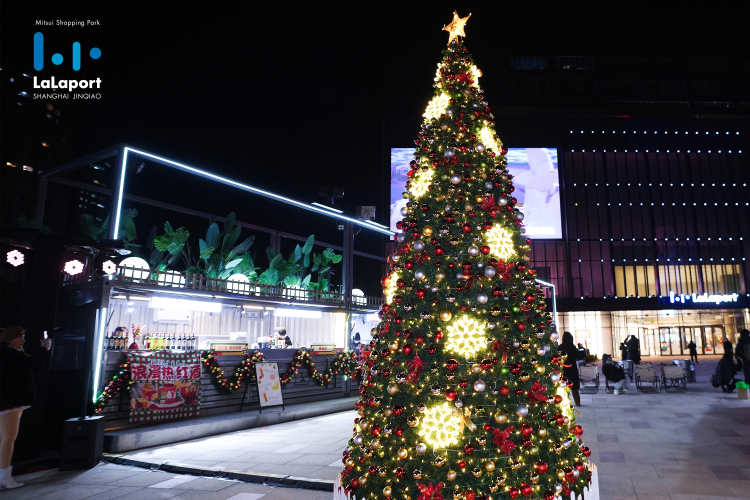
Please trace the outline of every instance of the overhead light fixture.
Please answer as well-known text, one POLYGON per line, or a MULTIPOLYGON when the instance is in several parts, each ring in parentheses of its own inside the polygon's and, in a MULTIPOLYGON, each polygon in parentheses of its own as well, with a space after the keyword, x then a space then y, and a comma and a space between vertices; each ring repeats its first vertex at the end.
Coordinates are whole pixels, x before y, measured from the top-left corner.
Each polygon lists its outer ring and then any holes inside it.
POLYGON ((149 308, 170 309, 187 310, 205 312, 221 312, 222 308, 222 303, 187 300, 164 297, 160 297, 151 297, 149 301, 149 308))
POLYGON ((275 310, 274 315, 278 317, 287 317, 308 318, 319 319, 322 317, 322 313, 320 311, 300 309, 279 308, 275 310))

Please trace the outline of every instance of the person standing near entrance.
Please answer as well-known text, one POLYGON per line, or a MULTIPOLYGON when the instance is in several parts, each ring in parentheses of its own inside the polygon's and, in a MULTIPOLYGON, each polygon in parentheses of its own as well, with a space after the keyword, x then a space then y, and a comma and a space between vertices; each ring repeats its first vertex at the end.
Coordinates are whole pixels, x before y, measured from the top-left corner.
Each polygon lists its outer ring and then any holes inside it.
POLYGON ((574 342, 573 335, 569 332, 563 332, 562 341, 558 348, 559 353, 567 355, 563 365, 563 376, 567 378, 572 384, 571 393, 576 406, 580 406, 580 397, 579 393, 580 385, 580 381, 578 369, 576 361, 579 359, 579 352, 574 342))
POLYGON ((743 368, 744 382, 750 384, 750 331, 743 329, 738 333, 740 333, 736 348, 735 357, 742 362, 743 368))
POLYGON ((698 363, 697 354, 697 347, 695 343, 691 340, 689 344, 687 346, 689 350, 690 356, 691 361, 693 361, 697 364, 698 363))
POLYGON ((732 343, 728 341, 723 342, 724 353, 717 366, 716 372, 715 374, 718 379, 717 381, 722 388, 723 392, 730 393, 734 392, 737 381, 735 378, 735 373, 739 372, 742 368, 740 365, 741 361, 734 362, 733 349, 732 343))
MULTIPOLYGON (((21 418, 23 411, 35 403, 35 386, 33 372, 41 366, 46 356, 30 356, 24 352, 23 347, 25 340, 25 329, 19 326, 13 326, 5 329, 0 335, 0 488, 10 489, 19 487, 24 484, 13 481, 11 461, 21 418)), ((49 351, 52 342, 46 338, 40 340, 42 347, 49 351)))

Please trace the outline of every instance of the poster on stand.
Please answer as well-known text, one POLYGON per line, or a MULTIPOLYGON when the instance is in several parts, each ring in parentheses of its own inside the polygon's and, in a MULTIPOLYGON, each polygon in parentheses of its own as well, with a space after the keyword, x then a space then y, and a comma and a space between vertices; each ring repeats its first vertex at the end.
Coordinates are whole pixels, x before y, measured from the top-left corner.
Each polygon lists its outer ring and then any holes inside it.
POLYGON ((260 407, 280 405, 283 405, 283 401, 281 389, 281 383, 277 363, 264 363, 256 362, 255 367, 258 384, 258 388, 260 403, 260 407))
POLYGON ((199 351, 193 352, 158 352, 139 354, 131 354, 128 359, 130 365, 132 385, 131 392, 130 423, 143 423, 158 422, 192 417, 199 415, 200 399, 201 358, 199 351))

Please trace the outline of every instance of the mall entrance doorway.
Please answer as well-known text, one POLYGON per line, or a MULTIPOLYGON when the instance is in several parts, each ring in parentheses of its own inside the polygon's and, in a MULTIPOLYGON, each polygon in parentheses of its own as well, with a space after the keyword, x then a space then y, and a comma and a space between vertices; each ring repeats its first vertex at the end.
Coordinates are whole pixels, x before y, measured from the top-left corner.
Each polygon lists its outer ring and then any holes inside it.
POLYGON ((698 354, 708 354, 723 353, 722 344, 726 336, 723 325, 710 325, 708 326, 666 326, 655 328, 639 328, 639 334, 641 341, 641 350, 644 355, 662 355, 666 356, 683 355, 689 355, 688 345, 692 340, 696 345, 698 354))

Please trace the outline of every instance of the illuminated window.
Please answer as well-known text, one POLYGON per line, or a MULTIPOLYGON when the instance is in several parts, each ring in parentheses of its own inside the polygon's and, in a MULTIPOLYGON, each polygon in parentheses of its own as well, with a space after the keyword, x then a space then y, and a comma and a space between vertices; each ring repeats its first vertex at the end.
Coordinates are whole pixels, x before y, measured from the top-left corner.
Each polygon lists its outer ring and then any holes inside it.
POLYGON ((702 265, 702 273, 704 293, 713 294, 721 294, 744 293, 741 280, 741 266, 732 264, 730 265, 702 265))

